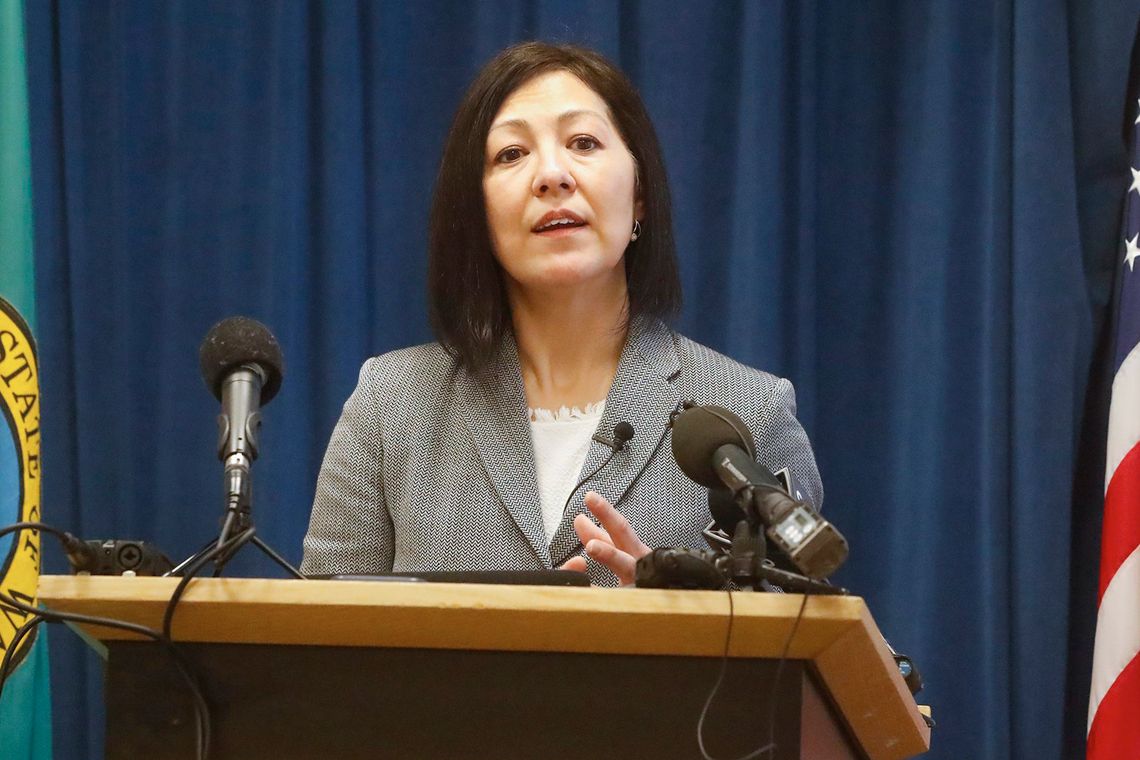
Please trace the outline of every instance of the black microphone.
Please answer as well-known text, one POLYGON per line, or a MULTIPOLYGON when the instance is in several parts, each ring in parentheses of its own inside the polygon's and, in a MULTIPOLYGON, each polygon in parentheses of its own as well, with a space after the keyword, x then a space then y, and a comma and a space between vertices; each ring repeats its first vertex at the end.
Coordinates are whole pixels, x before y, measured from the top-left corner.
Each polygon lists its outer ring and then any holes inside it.
POLYGON ((626 443, 634 437, 635 432, 630 422, 622 421, 615 425, 613 432, 612 439, 600 433, 593 434, 592 439, 612 449, 614 453, 621 451, 624 449, 626 443))
POLYGON ((268 328, 256 320, 240 316, 226 319, 211 328, 200 347, 199 358, 201 372, 206 385, 222 404, 222 411, 218 418, 219 434, 217 449, 219 459, 224 462, 224 482, 227 506, 248 509, 251 502, 250 466, 258 455, 258 436, 261 420, 260 407, 270 401, 280 388, 284 370, 284 362, 280 346, 268 328))
MULTIPOLYGON (((748 516, 738 503, 733 493, 723 486, 708 490, 708 503, 712 520, 702 533, 706 541, 714 551, 725 552, 730 550, 736 527, 742 520, 747 520, 748 516)), ((784 554, 780 547, 774 544, 767 548, 767 557, 776 567, 792 571, 797 570, 796 566, 784 554)))
POLYGON ((611 451, 604 461, 593 471, 584 477, 572 490, 565 501, 563 511, 564 515, 574 494, 589 480, 595 476, 613 459, 614 455, 625 448, 626 443, 634 437, 635 433, 634 429, 628 421, 621 421, 615 425, 613 432, 612 439, 607 437, 600 433, 595 434, 592 439, 609 447, 611 451))
POLYGON ((737 504, 751 521, 757 521, 763 525, 769 538, 803 574, 816 579, 825 578, 836 570, 848 557, 847 540, 807 502, 797 501, 784 492, 775 476, 755 460, 755 446, 748 427, 732 412, 720 406, 690 406, 673 420, 672 448, 679 467, 691 479, 708 488, 726 487, 734 494, 737 504))

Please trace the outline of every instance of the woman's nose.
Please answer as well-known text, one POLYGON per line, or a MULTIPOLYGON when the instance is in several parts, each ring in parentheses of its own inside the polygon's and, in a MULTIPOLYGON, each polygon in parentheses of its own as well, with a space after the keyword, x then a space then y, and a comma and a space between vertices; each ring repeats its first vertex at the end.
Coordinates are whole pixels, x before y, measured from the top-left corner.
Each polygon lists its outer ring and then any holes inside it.
POLYGON ((553 192, 573 192, 576 188, 576 180, 556 153, 543 160, 532 184, 532 190, 536 196, 543 196, 553 192))

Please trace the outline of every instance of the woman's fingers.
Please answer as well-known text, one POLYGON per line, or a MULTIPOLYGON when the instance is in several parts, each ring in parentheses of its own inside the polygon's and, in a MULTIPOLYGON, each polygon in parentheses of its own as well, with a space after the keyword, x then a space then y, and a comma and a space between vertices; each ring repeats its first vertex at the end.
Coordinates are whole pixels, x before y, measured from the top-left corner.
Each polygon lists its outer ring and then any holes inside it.
POLYGON ((608 532, 594 523, 589 517, 583 514, 580 514, 575 517, 573 524, 576 532, 581 542, 584 546, 592 540, 596 539, 611 543, 613 542, 608 532))
POLYGON ((636 560, 629 554, 617 548, 610 542, 595 539, 586 544, 585 551, 593 559, 603 564, 613 572, 622 585, 628 585, 634 582, 636 574, 636 560))
POLYGON ((651 551, 638 537, 626 519, 603 496, 591 491, 586 494, 585 503, 590 512, 603 524, 601 528, 582 513, 574 519, 574 527, 589 557, 603 564, 614 573, 623 585, 632 584, 635 579, 637 559, 651 551))
POLYGON ((625 517, 613 507, 607 499, 595 492, 589 491, 585 496, 585 503, 590 512, 599 520, 614 545, 620 549, 632 555, 636 558, 648 553, 650 549, 642 542, 625 517))
POLYGON ((578 572, 586 572, 587 565, 585 557, 576 556, 571 558, 558 567, 559 570, 562 570, 578 572))

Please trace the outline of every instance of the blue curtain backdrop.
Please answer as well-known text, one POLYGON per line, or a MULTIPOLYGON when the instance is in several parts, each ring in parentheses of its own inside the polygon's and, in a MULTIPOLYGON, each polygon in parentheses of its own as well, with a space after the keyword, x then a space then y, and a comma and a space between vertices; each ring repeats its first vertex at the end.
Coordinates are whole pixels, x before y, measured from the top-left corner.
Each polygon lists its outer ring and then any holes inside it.
MULTIPOLYGON (((1116 261, 1116 223, 1128 175, 1119 129, 1137 2, 649 2, 266 2, 66 3, 28 2, 27 22, 34 142, 37 270, 44 409, 45 513, 51 522, 87 537, 144 537, 180 559, 217 530, 221 501, 213 419, 218 407, 198 377, 195 350, 211 323, 234 313, 250 314, 272 326, 287 355, 286 384, 266 413, 262 459, 256 464, 256 520, 263 537, 296 562, 323 447, 363 359, 428 338, 424 292, 426 213, 443 137, 459 95, 482 63, 509 43, 530 38, 586 43, 618 61, 640 87, 662 137, 672 182, 686 306, 678 327, 701 342, 793 380, 827 488, 826 510, 854 547, 838 580, 865 596, 886 636, 920 662, 938 722, 931 758, 1061 758, 1081 753, 1093 608, 1099 496, 1096 353, 1116 261)), ((56 747, 61 758, 101 756, 101 675, 95 658, 64 635, 54 637, 56 747)), ((277 575, 276 569, 250 554, 236 572, 277 575)))

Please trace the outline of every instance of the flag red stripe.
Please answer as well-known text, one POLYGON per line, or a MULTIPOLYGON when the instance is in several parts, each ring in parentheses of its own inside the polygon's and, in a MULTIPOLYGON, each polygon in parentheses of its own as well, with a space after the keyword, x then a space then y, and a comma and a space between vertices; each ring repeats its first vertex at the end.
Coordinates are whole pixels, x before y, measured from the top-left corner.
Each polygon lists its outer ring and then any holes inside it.
POLYGON ((1136 445, 1126 454, 1114 473, 1105 496, 1104 521, 1102 536, 1100 573, 1098 596, 1098 607, 1110 581, 1123 561, 1140 545, 1140 445, 1136 445))
POLYGON ((1120 760, 1124 758, 1140 758, 1140 715, 1136 712, 1140 701, 1140 655, 1133 658, 1117 678, 1099 705, 1088 736, 1086 760, 1120 760))

